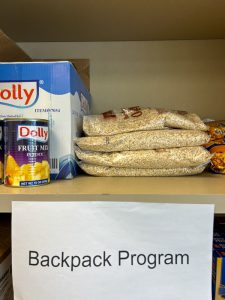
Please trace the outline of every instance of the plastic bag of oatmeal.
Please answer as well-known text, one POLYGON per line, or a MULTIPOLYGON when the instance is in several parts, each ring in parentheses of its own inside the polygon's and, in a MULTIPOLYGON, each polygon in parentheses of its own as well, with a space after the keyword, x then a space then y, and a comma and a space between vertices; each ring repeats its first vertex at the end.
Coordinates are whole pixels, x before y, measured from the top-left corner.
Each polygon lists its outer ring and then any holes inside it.
POLYGON ((185 147, 198 146, 203 145, 209 142, 210 138, 209 134, 205 132, 197 130, 166 129, 164 130, 140 131, 119 134, 107 136, 96 136, 82 137, 75 140, 75 144, 80 148, 84 150, 110 152, 118 151, 139 150, 162 149, 166 148, 185 147))
POLYGON ((153 176, 157 177, 168 176, 181 176, 194 175, 202 173, 206 167, 203 165, 195 167, 184 168, 168 169, 144 169, 124 168, 108 167, 104 166, 100 166, 89 164, 82 162, 79 163, 79 164, 82 170, 85 172, 90 175, 97 176, 124 176, 122 177, 144 176, 153 177, 153 176))
POLYGON ((112 135, 121 133, 137 131, 144 130, 156 130, 168 128, 173 128, 206 131, 208 128, 200 118, 198 115, 191 113, 180 111, 169 111, 157 109, 145 108, 141 108, 139 106, 123 109, 119 112, 113 111, 109 111, 99 115, 92 115, 84 116, 83 121, 83 130, 87 136, 95 136, 112 135))
POLYGON ((187 147, 164 149, 150 150, 127 151, 106 153, 102 152, 84 151, 78 148, 75 149, 75 153, 78 159, 86 163, 95 165, 128 168, 160 169, 169 169, 176 168, 193 167, 208 163, 210 162, 211 154, 204 147, 198 146, 196 147, 187 147))

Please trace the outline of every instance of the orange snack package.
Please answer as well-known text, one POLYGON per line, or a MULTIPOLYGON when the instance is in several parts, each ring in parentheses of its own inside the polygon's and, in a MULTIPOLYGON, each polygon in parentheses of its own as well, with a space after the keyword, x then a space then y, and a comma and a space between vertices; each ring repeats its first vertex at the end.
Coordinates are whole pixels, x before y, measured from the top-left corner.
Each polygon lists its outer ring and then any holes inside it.
POLYGON ((210 153, 214 154, 212 158, 211 159, 211 163, 210 167, 213 172, 218 173, 225 174, 225 121, 213 121, 206 124, 209 126, 209 133, 211 136, 210 142, 204 146, 210 151, 210 153))

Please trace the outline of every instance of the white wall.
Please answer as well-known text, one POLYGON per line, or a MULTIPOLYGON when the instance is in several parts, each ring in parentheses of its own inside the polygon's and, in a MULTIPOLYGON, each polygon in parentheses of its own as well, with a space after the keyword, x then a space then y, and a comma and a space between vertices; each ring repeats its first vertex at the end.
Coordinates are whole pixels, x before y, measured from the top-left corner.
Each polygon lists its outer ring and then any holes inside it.
POLYGON ((198 113, 203 117, 207 117, 221 119, 225 119, 225 40, 216 40, 212 41, 171 41, 149 42, 110 42, 102 43, 98 42, 76 43, 23 43, 19 45, 25 50, 34 58, 89 58, 91 65, 91 91, 93 98, 93 112, 97 113, 114 108, 137 105, 157 107, 163 107, 169 109, 177 109, 193 111, 198 113))

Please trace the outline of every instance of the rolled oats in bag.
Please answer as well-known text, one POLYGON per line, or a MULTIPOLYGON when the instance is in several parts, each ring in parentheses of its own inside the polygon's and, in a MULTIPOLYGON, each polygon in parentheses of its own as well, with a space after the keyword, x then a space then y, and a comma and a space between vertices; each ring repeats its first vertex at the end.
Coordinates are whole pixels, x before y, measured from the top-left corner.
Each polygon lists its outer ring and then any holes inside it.
POLYGON ((205 166, 201 166, 185 168, 167 169, 145 169, 123 168, 109 167, 93 165, 80 162, 79 164, 80 166, 87 174, 97 176, 122 176, 126 177, 141 176, 155 177, 170 176, 179 176, 194 175, 199 174, 203 172, 205 168, 205 166))
POLYGON ((209 127, 209 132, 211 136, 210 142, 205 145, 209 152, 214 154, 211 159, 210 169, 216 173, 218 173, 225 174, 225 121, 214 121, 208 123, 209 127))
POLYGON ((197 115, 185 112, 177 111, 169 111, 156 109, 146 108, 142 108, 138 107, 127 108, 129 109, 123 109, 118 113, 114 111, 109 111, 104 113, 100 115, 94 115, 84 116, 83 121, 83 130, 87 136, 97 136, 112 135, 121 133, 137 131, 144 130, 156 130, 168 128, 186 129, 195 130, 199 130, 206 131, 208 128, 197 115))
POLYGON ((82 137, 75 140, 76 145, 80 148, 84 150, 96 151, 107 152, 122 151, 135 150, 144 150, 157 149, 170 148, 181 147, 198 146, 203 145, 209 142, 210 136, 206 132, 195 130, 188 130, 176 129, 170 130, 166 129, 164 130, 138 131, 129 133, 125 133, 108 136, 82 137))
POLYGON ((170 111, 165 113, 166 115, 165 122, 165 126, 171 128, 187 129, 192 130, 208 131, 208 126, 203 122, 197 114, 185 112, 186 111, 170 111))
POLYGON ((210 163, 211 154, 204 148, 200 146, 195 147, 187 147, 166 149, 152 150, 127 151, 107 153, 99 152, 83 151, 77 148, 75 151, 77 158, 86 163, 95 165, 127 168, 131 168, 160 169, 168 169, 190 167, 198 166, 204 164, 210 163))

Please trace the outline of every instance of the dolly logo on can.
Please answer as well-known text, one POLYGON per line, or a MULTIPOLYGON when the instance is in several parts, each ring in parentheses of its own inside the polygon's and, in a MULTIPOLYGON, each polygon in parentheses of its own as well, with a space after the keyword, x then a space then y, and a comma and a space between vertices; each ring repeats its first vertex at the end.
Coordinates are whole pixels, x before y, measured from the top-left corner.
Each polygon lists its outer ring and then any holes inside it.
POLYGON ((17 136, 17 140, 28 139, 34 139, 39 142, 46 143, 44 142, 48 141, 48 127, 44 126, 35 126, 19 125, 18 127, 17 136))
POLYGON ((0 104, 5 105, 6 105, 18 108, 27 108, 32 106, 37 102, 39 95, 39 82, 37 81, 0 81, 0 104))

